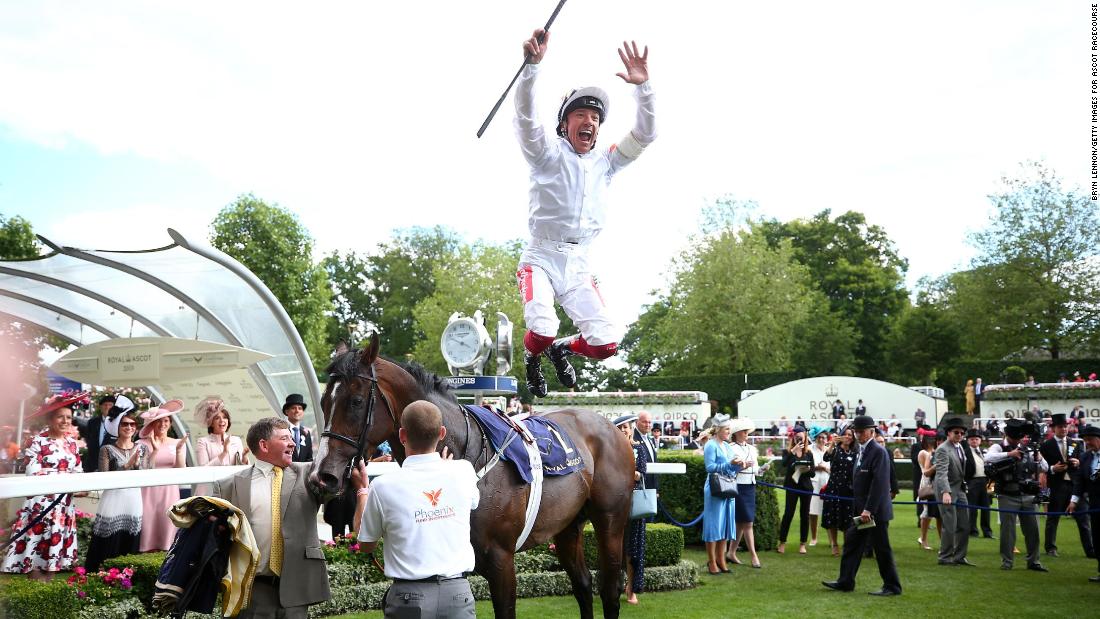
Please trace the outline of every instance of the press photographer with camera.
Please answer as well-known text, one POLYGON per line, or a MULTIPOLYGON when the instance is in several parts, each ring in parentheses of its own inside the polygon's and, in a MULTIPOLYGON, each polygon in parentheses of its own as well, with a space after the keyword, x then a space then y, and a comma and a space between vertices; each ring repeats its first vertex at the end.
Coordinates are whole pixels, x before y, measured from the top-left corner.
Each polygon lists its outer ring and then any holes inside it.
MULTIPOLYGON (((1086 450, 1081 456, 1079 465, 1073 476, 1073 489, 1071 499, 1066 511, 1071 513, 1075 512, 1079 505, 1086 507, 1085 498, 1093 506, 1100 505, 1100 428, 1092 425, 1086 425, 1080 432, 1080 436, 1085 440, 1086 450)), ((1089 516, 1091 523, 1091 539, 1094 549, 1100 545, 1100 512, 1091 512, 1089 516)), ((1100 582, 1100 561, 1098 561, 1098 575, 1089 578, 1089 582, 1100 582)))
POLYGON ((1000 542, 1002 569, 1009 570, 1013 568, 1013 552, 1016 542, 1016 523, 1018 518, 1024 534, 1027 553, 1027 569, 1042 572, 1050 571, 1039 562, 1039 534, 1035 508, 1036 503, 1045 501, 1038 478, 1039 474, 1047 471, 1046 464, 1038 454, 1038 429, 1034 422, 1014 418, 1006 421, 1004 429, 1005 439, 991 446, 985 457, 985 471, 988 478, 994 481, 1000 510, 1009 510, 1000 512, 1001 531, 1000 542))

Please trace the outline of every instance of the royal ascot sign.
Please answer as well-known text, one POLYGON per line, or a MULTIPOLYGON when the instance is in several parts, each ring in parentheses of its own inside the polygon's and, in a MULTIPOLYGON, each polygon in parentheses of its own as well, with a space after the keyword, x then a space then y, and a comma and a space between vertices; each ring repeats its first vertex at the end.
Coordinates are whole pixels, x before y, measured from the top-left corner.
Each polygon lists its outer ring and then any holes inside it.
POLYGON ((838 399, 845 408, 846 417, 851 420, 861 399, 869 414, 877 421, 899 420, 905 428, 915 428, 916 424, 914 413, 919 409, 926 413, 925 422, 933 426, 946 410, 946 401, 932 397, 917 390, 877 380, 855 377, 833 376, 803 379, 789 382, 757 392, 741 400, 738 405, 738 416, 755 420, 758 426, 783 418, 792 423, 799 418, 806 422, 832 422, 832 408, 838 399))
POLYGON ((143 337, 107 340, 84 346, 70 352, 56 361, 50 369, 57 374, 79 382, 97 385, 159 385, 217 375, 271 358, 268 354, 222 343, 174 338, 143 337))

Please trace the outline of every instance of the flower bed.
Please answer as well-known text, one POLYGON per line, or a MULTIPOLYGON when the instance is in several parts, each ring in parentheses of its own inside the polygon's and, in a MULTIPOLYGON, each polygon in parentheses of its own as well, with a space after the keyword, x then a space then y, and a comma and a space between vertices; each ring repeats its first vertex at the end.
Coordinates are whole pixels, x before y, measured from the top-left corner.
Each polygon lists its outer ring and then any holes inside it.
POLYGON ((982 400, 1016 400, 1026 397, 1032 399, 1051 399, 1056 400, 1086 398, 1100 398, 1100 382, 1083 382, 1079 383, 1042 383, 1034 385, 1018 384, 999 384, 986 386, 982 392, 982 400))
MULTIPOLYGON (((0 616, 16 619, 30 619, 76 617, 80 619, 129 619, 154 616, 147 610, 165 553, 154 552, 113 558, 104 562, 104 571, 92 575, 79 568, 65 581, 59 578, 47 583, 12 576, 0 594, 0 616)), ((357 542, 348 536, 325 544, 332 598, 327 602, 310 607, 310 617, 318 617, 379 608, 389 582, 366 555, 357 552, 357 542)), ((694 588, 698 577, 696 564, 681 559, 685 536, 679 527, 651 523, 647 528, 645 587, 651 591, 694 588)), ((523 597, 572 594, 569 579, 559 564, 553 544, 545 544, 516 555, 517 595, 523 597)), ((587 565, 596 565, 595 533, 589 524, 583 532, 587 565)), ((488 585, 483 578, 474 575, 470 580, 476 599, 489 599, 488 585)), ((194 619, 206 616, 195 613, 187 613, 194 619)), ((382 557, 381 545, 375 555, 382 557)))

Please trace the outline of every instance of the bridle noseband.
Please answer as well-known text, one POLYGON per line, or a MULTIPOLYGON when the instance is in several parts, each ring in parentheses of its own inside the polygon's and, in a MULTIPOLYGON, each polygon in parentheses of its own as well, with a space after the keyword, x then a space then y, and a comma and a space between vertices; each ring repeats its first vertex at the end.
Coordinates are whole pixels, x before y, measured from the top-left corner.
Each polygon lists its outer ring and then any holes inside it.
MULTIPOLYGON (((352 447, 356 453, 348 462, 343 475, 344 480, 350 479, 351 473, 358 461, 363 459, 367 443, 367 436, 373 424, 373 416, 376 390, 381 397, 391 418, 395 430, 398 426, 392 407, 385 394, 378 385, 379 381, 373 363, 369 367, 370 375, 357 374, 354 378, 365 380, 370 384, 367 396, 366 419, 362 426, 358 439, 332 431, 331 426, 335 416, 334 411, 329 412, 325 427, 321 434, 321 438, 329 438, 346 444, 352 447)), ((335 373, 331 375, 340 378, 347 378, 335 373)))

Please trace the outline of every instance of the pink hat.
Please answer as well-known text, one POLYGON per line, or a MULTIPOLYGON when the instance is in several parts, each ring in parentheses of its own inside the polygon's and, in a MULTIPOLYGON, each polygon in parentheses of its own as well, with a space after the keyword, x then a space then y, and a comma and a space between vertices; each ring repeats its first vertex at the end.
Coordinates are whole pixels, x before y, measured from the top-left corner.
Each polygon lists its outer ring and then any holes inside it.
POLYGON ((139 437, 146 438, 152 431, 152 422, 168 417, 177 413, 184 408, 184 402, 179 399, 174 399, 166 402, 155 409, 150 409, 140 415, 144 422, 139 437))
POLYGON ((210 427, 214 416, 225 409, 224 402, 220 397, 214 396, 208 396, 199 403, 196 407, 194 417, 195 422, 202 424, 203 427, 210 427))

